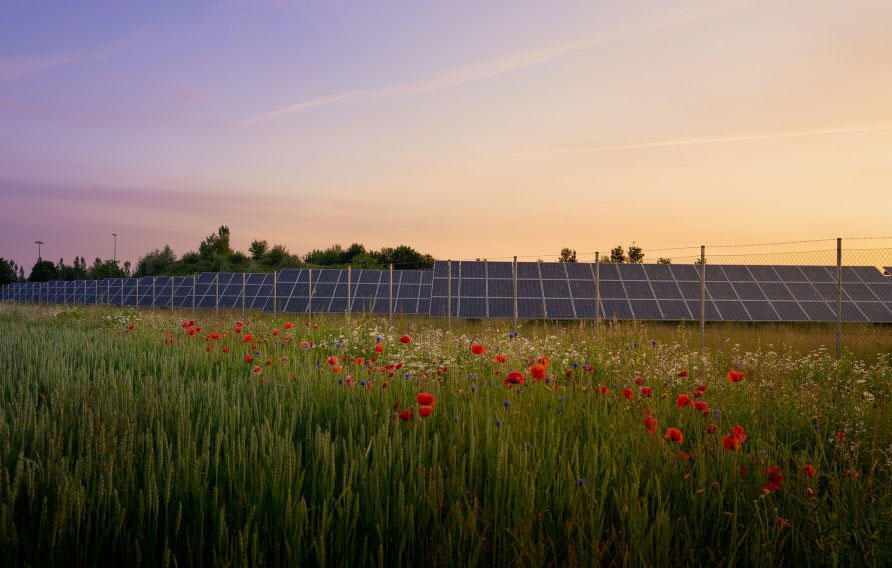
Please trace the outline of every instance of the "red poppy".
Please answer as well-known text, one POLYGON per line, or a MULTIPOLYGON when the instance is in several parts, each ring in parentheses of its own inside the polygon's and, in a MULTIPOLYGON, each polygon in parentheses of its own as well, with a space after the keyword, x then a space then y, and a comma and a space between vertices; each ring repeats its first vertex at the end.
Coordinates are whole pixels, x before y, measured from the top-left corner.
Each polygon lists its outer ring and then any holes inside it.
POLYGON ((737 370, 732 370, 728 372, 727 377, 730 382, 736 383, 742 381, 744 378, 744 372, 737 370))
POLYGON ((361 366, 365 364, 365 361, 363 357, 356 357, 354 360, 356 364, 360 365, 361 366))
POLYGON ((812 488, 807 488, 806 491, 806 495, 809 497, 813 497, 815 492, 814 491, 812 488))
POLYGON ((504 384, 507 385, 524 384, 525 380, 523 374, 517 371, 513 371, 508 374, 504 380, 504 384))
POLYGON ((472 344, 470 349, 473 354, 478 355, 485 355, 487 351, 485 346, 478 344, 472 344))
POLYGON ((284 329, 289 330, 293 328, 293 323, 291 322, 286 322, 283 327, 284 329))
POLYGON ((634 381, 636 385, 640 385, 644 384, 645 380, 644 377, 640 376, 636 376, 634 381))
POLYGON ((435 397, 431 393, 425 392, 421 392, 416 397, 416 401, 419 405, 424 406, 433 406, 436 401, 435 397))
POLYGON ((223 348, 223 352, 225 353, 229 353, 230 352, 230 348, 227 346, 223 348))
POLYGON ((790 522, 782 517, 776 515, 776 523, 781 531, 792 528, 792 526, 790 522))
POLYGON ((533 365, 530 369, 530 373, 531 377, 535 379, 540 381, 545 378, 546 371, 545 366, 540 364, 536 364, 538 365, 533 365))
POLYGON ((596 395, 599 394, 603 396, 605 396, 609 394, 611 390, 608 386, 602 385, 594 391, 596 395))
POLYGON ((243 343, 249 343, 253 341, 253 335, 250 334, 246 334, 243 339, 243 343))
POLYGON ((234 332, 237 334, 241 333, 242 332, 242 328, 241 326, 237 326, 234 328, 234 332))
POLYGON ((714 424, 709 424, 707 427, 706 431, 708 434, 712 434, 716 432, 718 427, 714 424))
POLYGON ((646 416, 644 420, 644 425, 648 433, 651 435, 655 434, 658 428, 657 420, 650 416, 646 416))
POLYGON ((326 359, 326 363, 331 366, 336 365, 339 363, 339 359, 336 355, 331 355, 326 359))
POLYGON ((129 323, 128 329, 129 331, 133 331, 135 327, 135 326, 132 322, 130 325, 129 323))
POLYGON ((425 417, 429 416, 432 412, 433 408, 430 406, 421 406, 418 408, 418 412, 420 416, 425 417))
POLYGON ((677 398, 677 408, 681 409, 690 404, 692 404, 687 394, 680 394, 677 398))
POLYGON ((271 333, 275 336, 277 336, 279 335, 279 331, 280 330, 276 329, 271 333))
POLYGON ((411 410, 406 409, 408 410, 403 410, 399 412, 398 416, 400 420, 406 422, 412 420, 413 416, 411 410))
POLYGON ((741 466, 740 471, 740 476, 743 477, 747 477, 748 473, 748 469, 744 466, 741 466))
POLYGON ((844 441, 846 436, 846 432, 843 430, 842 430, 837 433, 837 437, 840 441, 844 441))
POLYGON ((550 359, 548 356, 540 355, 537 360, 538 363, 547 367, 550 365, 550 359))
POLYGON ((816 472, 815 468, 811 465, 810 464, 806 464, 801 470, 802 473, 809 477, 814 477, 816 473, 816 472))
POLYGON ((412 340, 412 338, 408 335, 404 335, 400 338, 400 342, 404 344, 407 344, 411 342, 412 340))
POLYGON ((507 356, 503 354, 498 354, 493 357, 493 361, 497 363, 504 364, 507 360, 507 356))
POLYGON ((341 365, 337 364, 331 366, 331 368, 334 373, 339 374, 343 369, 343 367, 341 365))
POLYGON ((781 469, 776 466, 769 466, 764 469, 764 474, 766 478, 766 483, 762 490, 762 491, 766 493, 780 489, 785 479, 781 469))
POLYGON ((244 359, 246 363, 248 363, 252 362, 253 359, 251 355, 250 354, 246 354, 244 359))
POLYGON ((691 458, 690 454, 688 452, 684 451, 679 451, 675 454, 674 458, 677 460, 690 460, 691 458))
POLYGON ((680 429, 676 428, 668 428, 664 434, 664 439, 665 439, 671 442, 676 442, 680 445, 683 441, 683 435, 680 429))
POLYGON ((634 395, 631 389, 627 388, 622 391, 622 397, 623 397, 631 401, 635 401, 634 395))
POLYGON ((648 386, 643 386, 640 390, 641 395, 645 397, 651 397, 652 395, 652 388, 648 386))
POLYGON ((843 472, 843 477, 846 478, 856 480, 860 478, 860 474, 858 471, 852 470, 845 470, 847 471, 843 472))
POLYGON ((688 377, 688 373, 686 370, 682 370, 678 372, 677 377, 681 378, 685 378, 688 377))

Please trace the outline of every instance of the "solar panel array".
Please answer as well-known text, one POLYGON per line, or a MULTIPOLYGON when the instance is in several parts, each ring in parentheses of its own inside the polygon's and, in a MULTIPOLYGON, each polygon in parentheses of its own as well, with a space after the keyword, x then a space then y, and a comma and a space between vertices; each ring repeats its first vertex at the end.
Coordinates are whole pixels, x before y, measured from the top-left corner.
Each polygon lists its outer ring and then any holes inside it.
MULTIPOLYGON (((203 273, 195 277, 149 277, 80 281, 12 284, 3 288, 3 298, 33 302, 81 304, 101 303, 114 305, 168 308, 222 308, 273 311, 290 312, 336 313, 351 312, 389 313, 391 295, 388 270, 286 269, 275 275, 250 273, 203 273)), ((516 270, 511 262, 451 262, 451 287, 448 283, 446 262, 437 261, 433 271, 393 270, 392 304, 394 313, 446 316, 450 307, 453 318, 513 318, 516 294, 517 316, 522 319, 594 319, 596 299, 595 265, 586 263, 517 263, 516 270)), ((711 321, 835 321, 838 295, 836 266, 707 265, 705 319, 711 321)), ((600 315, 604 318, 675 321, 700 319, 700 268, 694 265, 638 264, 603 264, 599 265, 600 315)), ((841 306, 843 322, 892 322, 892 279, 873 266, 842 266, 841 306)))
MULTIPOLYGON (((706 269, 705 319, 709 321, 836 321, 836 268, 824 266, 708 265, 706 269)), ((692 265, 602 263, 599 268, 601 316, 605 318, 676 321, 700 319, 700 267, 692 265)), ((519 318, 574 319, 591 319, 595 317, 595 265, 582 263, 537 263, 517 263, 517 310, 519 318)), ((430 316, 445 316, 450 305, 453 317, 478 318, 513 318, 514 302, 513 264, 506 262, 453 262, 450 301, 446 262, 435 263, 430 316)), ((842 321, 892 322, 892 282, 874 266, 842 267, 842 321)))

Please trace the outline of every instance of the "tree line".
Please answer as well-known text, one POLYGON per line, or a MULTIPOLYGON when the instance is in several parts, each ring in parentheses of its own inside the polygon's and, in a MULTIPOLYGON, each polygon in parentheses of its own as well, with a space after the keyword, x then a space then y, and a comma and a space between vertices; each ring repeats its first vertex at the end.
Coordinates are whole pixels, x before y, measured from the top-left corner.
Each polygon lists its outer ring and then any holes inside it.
POLYGON ((154 276, 183 276, 208 272, 272 272, 287 268, 340 268, 349 266, 359 269, 385 269, 392 264, 399 269, 432 269, 434 262, 433 256, 421 253, 406 245, 371 250, 356 242, 345 248, 337 243, 323 250, 315 249, 301 257, 288 251, 283 244, 270 245, 267 240, 253 240, 245 253, 234 250, 230 242, 231 230, 224 225, 201 241, 196 251, 190 251, 178 256, 169 245, 148 252, 140 258, 134 270, 129 261, 122 264, 118 261, 97 259, 88 267, 84 257, 76 257, 70 266, 61 259, 56 263, 39 258, 25 278, 25 267, 0 257, 0 285, 16 282, 42 282, 54 280, 95 280, 107 278, 154 276))

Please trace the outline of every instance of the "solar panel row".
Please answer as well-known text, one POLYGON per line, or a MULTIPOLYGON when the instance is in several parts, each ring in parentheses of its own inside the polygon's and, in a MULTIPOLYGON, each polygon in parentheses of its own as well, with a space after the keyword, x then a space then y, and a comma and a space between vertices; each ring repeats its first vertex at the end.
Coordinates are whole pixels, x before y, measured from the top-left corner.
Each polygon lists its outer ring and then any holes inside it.
MULTIPOLYGON (((204 273, 194 277, 152 277, 79 281, 14 284, 3 288, 3 298, 46 303, 105 303, 124 306, 191 307, 272 310, 288 312, 361 312, 388 313, 391 300, 394 313, 446 316, 449 309, 456 318, 512 318, 515 312, 515 272, 511 262, 452 262, 452 282, 448 285, 446 262, 437 262, 433 271, 408 270, 396 271, 391 292, 388 270, 290 269, 279 271, 273 295, 273 274, 204 273)), ((837 299, 836 266, 708 265, 706 271, 705 319, 712 321, 835 321, 837 299)), ((654 264, 600 264, 601 316, 606 318, 673 321, 699 319, 700 275, 698 266, 654 264)), ((595 318, 595 264, 537 263, 517 263, 516 306, 518 318, 589 319, 595 318)), ((892 322, 892 280, 872 266, 842 267, 841 306, 844 321, 892 322)))
MULTIPOLYGON (((600 291, 601 316, 606 318, 673 321, 699 319, 701 288, 699 267, 692 265, 640 264, 600 264, 599 285, 595 288, 595 264, 545 263, 517 263, 517 314, 519 318, 590 319, 595 317, 596 290, 600 291)), ((815 266, 775 266, 709 265, 706 270, 705 319, 712 321, 835 321, 837 290, 835 267, 815 266)), ((451 264, 451 287, 449 282, 447 262, 435 264, 431 303, 431 315, 479 318, 509 318, 514 316, 514 271, 511 263, 455 262, 451 264)), ((842 319, 846 321, 892 322, 892 284, 878 269, 865 267, 842 267, 842 319)))

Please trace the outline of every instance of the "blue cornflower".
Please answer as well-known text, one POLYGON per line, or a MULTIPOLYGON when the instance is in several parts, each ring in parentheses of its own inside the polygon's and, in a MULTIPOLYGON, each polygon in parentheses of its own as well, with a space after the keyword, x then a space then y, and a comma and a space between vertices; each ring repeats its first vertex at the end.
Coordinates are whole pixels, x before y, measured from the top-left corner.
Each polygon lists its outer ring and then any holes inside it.
POLYGON ((713 414, 716 419, 719 419, 721 415, 721 410, 719 407, 715 407, 714 409, 713 407, 713 414))
POLYGON ((378 342, 382 341, 382 336, 378 335, 376 335, 376 341, 378 342))
POLYGON ((476 379, 477 376, 476 373, 469 373, 467 378, 476 379))
POLYGON ((578 478, 577 485, 579 487, 583 487, 585 483, 585 480, 581 478, 579 480, 578 478))
POLYGON ((502 424, 501 420, 496 420, 495 426, 500 427, 502 424))
POLYGON ((478 387, 477 384, 472 384, 471 387, 471 391, 475 393, 478 391, 478 387))
POLYGON ((506 407, 510 406, 510 400, 506 399, 504 399, 502 403, 504 407, 506 407))

